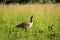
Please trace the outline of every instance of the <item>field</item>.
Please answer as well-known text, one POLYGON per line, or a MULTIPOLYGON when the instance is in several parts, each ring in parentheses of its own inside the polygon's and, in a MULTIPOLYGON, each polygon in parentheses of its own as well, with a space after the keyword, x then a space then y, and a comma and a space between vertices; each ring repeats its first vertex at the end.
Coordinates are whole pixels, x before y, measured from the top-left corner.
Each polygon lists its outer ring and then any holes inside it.
POLYGON ((35 4, 27 5, 29 4, 23 5, 17 5, 19 4, 14 5, 10 4, 11 5, 6 5, 0 4, 0 40, 60 40, 60 4, 35 4), (27 33, 24 28, 17 28, 16 25, 21 24, 23 22, 29 22, 30 20, 31 15, 34 15, 33 21, 33 25, 32 28, 29 29, 27 33), (54 26, 53 30, 48 29, 48 26, 53 24, 54 26))

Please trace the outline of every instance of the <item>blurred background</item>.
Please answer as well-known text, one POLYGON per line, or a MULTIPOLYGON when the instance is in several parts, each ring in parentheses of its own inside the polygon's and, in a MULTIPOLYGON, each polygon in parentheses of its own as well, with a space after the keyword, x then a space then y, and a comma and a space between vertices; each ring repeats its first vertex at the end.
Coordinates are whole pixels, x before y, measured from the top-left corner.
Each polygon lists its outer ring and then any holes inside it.
POLYGON ((60 40, 60 0, 0 0, 0 40, 60 40), (32 20, 33 24, 32 26, 26 33, 26 29, 24 28, 17 28, 16 26, 24 22, 30 22, 30 18, 33 14, 34 15, 33 22, 32 20))
POLYGON ((49 3, 55 3, 53 4, 58 3, 60 3, 60 0, 0 0, 0 3, 10 4, 11 3, 15 4, 16 3, 23 4, 27 4, 27 3, 32 4, 39 3, 37 4, 42 4, 46 3, 44 4, 49 3))

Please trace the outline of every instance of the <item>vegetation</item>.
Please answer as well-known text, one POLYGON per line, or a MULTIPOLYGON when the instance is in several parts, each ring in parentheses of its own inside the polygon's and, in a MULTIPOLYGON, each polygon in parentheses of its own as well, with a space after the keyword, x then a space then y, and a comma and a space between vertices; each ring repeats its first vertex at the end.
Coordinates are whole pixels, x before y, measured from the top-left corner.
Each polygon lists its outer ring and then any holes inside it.
POLYGON ((38 3, 40 4, 49 3, 60 3, 60 0, 0 0, 0 3, 5 3, 6 4, 15 3, 13 4, 17 3, 22 4, 31 3, 29 4, 33 3, 32 4, 38 3))
POLYGON ((12 5, 6 5, 0 4, 0 40, 16 40, 18 38, 21 40, 60 40, 60 4, 44 4, 42 5, 43 4, 38 5, 40 4, 31 5, 25 4, 27 5, 16 5, 18 4, 12 5), (31 29, 27 30, 29 31, 27 32, 26 33, 24 28, 17 28, 16 25, 21 24, 23 22, 24 22, 28 21, 29 23, 31 15, 34 15, 33 21, 33 25, 31 29), (48 28, 49 24, 50 25, 53 24, 54 25, 54 29, 50 30, 48 28))

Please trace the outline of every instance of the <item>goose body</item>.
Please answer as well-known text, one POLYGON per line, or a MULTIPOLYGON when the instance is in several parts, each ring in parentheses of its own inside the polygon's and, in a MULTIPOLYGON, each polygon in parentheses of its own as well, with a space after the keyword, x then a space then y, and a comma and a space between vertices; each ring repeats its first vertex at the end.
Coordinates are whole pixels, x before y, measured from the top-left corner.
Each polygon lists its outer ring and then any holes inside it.
POLYGON ((32 20, 33 16, 31 16, 30 21, 31 22, 24 22, 17 26, 18 27, 26 28, 27 29, 31 28, 33 24, 32 20))
POLYGON ((21 27, 28 29, 32 27, 33 23, 29 22, 25 22, 21 24, 20 23, 21 27))

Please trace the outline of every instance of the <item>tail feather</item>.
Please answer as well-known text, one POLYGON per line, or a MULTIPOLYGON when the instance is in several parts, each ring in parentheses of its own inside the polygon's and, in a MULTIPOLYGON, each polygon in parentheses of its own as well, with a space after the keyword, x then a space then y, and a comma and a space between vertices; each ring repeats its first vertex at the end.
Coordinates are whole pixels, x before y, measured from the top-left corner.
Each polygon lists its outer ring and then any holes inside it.
POLYGON ((21 24, 18 25, 16 27, 20 28, 18 27, 21 27, 21 24))

